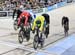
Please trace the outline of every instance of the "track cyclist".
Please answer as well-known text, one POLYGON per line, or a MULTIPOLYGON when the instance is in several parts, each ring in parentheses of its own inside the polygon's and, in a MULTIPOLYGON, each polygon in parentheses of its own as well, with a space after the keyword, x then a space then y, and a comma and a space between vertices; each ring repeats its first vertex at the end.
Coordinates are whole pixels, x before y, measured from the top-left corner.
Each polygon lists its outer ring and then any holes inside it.
POLYGON ((46 22, 45 23, 46 28, 45 31, 46 39, 48 37, 49 33, 49 28, 50 20, 50 16, 48 14, 45 13, 41 15, 44 16, 46 22))

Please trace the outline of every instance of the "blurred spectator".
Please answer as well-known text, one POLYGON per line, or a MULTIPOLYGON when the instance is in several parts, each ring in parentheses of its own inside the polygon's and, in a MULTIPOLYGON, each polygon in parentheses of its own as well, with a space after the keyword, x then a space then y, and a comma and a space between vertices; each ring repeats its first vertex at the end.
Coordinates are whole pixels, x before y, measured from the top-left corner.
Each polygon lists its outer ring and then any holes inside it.
POLYGON ((9 11, 13 10, 16 6, 19 6, 21 10, 22 9, 34 9, 43 8, 49 6, 50 6, 59 2, 62 2, 64 0, 5 0, 5 2, 3 4, 1 1, 0 6, 0 10, 9 11))
POLYGON ((31 5, 30 4, 26 4, 26 9, 31 9, 31 5))
POLYGON ((51 6, 52 4, 51 0, 48 0, 48 6, 51 6))
POLYGON ((2 3, 0 1, 0 11, 2 11, 2 3))

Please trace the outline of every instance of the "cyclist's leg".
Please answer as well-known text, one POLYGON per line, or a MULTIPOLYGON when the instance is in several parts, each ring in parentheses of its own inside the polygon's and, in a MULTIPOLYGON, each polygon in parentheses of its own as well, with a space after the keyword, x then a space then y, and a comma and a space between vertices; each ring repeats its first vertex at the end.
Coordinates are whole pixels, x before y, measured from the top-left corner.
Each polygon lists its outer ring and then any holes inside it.
POLYGON ((48 24, 47 31, 47 38, 49 34, 49 26, 48 24))
POLYGON ((68 31, 69 29, 67 25, 66 30, 66 36, 68 36, 68 31))
POLYGON ((64 36, 66 36, 66 29, 64 24, 64 36))
POLYGON ((64 30, 65 36, 68 36, 68 27, 66 26, 64 26, 64 30))
POLYGON ((14 26, 14 29, 17 30, 18 28, 18 22, 17 18, 15 19, 14 20, 14 24, 13 22, 14 26))
POLYGON ((46 22, 44 22, 44 27, 43 25, 44 29, 44 34, 46 34, 46 22))
POLYGON ((47 30, 47 34, 49 34, 49 25, 48 23, 47 30))
POLYGON ((49 24, 45 24, 47 25, 46 28, 45 35, 46 33, 46 39, 48 37, 49 33, 49 24))

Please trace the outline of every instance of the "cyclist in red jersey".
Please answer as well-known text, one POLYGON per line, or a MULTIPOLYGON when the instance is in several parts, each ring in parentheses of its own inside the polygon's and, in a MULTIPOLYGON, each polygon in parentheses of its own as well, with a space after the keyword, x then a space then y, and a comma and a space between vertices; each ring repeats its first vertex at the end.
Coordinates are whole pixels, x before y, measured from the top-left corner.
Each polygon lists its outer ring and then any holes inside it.
POLYGON ((30 23, 32 18, 31 17, 30 13, 26 12, 28 11, 23 11, 19 17, 18 20, 18 27, 20 25, 22 18, 24 20, 24 24, 25 26, 29 24, 30 23))

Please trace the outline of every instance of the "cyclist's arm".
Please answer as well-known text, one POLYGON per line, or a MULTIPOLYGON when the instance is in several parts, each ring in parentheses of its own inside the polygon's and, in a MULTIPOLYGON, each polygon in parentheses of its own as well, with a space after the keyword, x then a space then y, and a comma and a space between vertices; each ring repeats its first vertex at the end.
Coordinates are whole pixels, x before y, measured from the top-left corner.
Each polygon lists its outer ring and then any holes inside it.
POLYGON ((68 26, 69 24, 69 18, 68 20, 68 26))
POLYGON ((40 31, 42 31, 44 27, 44 21, 45 21, 44 17, 41 17, 42 21, 41 19, 41 24, 40 31))
POLYGON ((35 18, 33 22, 32 29, 33 31, 36 25, 36 22, 38 18, 35 18))
POLYGON ((20 14, 20 17, 18 19, 18 27, 20 25, 22 16, 20 14))
POLYGON ((25 16, 26 20, 25 18, 25 23, 24 24, 26 25, 28 20, 28 16, 25 16))
POLYGON ((13 12, 12 18, 14 19, 15 14, 16 12, 16 8, 13 12))

